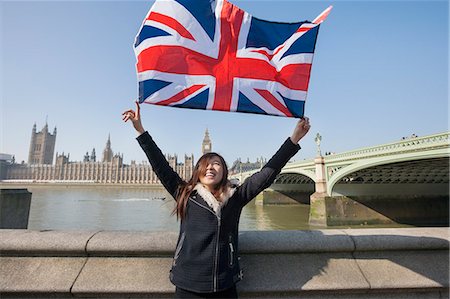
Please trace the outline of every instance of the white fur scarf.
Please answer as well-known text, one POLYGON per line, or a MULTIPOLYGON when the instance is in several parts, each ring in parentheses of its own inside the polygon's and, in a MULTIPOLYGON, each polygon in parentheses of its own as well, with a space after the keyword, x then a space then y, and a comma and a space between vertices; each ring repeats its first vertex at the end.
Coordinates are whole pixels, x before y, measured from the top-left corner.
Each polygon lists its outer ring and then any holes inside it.
POLYGON ((211 192, 204 187, 201 183, 197 183, 197 184, 194 188, 197 192, 207 203, 214 211, 219 218, 221 214, 221 208, 227 204, 229 198, 233 195, 236 190, 236 188, 234 188, 228 187, 227 190, 220 195, 220 201, 217 200, 211 192))

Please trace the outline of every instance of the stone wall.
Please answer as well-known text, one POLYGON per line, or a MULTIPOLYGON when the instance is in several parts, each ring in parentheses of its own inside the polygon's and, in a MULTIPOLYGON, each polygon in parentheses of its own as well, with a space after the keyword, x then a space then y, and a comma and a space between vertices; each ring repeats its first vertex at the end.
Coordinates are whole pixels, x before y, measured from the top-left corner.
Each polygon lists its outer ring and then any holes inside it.
MULTIPOLYGON (((240 233, 240 252, 244 278, 237 286, 241 298, 357 298, 449 298, 449 228, 407 228, 403 229, 366 229, 295 231, 246 231, 240 233)), ((0 230, 0 294, 2 298, 18 296, 57 297, 173 297, 174 286, 167 280, 178 233, 170 232, 73 231, 0 230)))

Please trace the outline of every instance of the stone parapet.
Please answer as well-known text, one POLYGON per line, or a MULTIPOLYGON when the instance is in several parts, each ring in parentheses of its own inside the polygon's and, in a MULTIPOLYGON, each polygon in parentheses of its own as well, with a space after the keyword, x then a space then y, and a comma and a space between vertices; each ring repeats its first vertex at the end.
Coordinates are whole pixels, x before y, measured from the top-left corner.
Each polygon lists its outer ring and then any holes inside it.
POLYGON ((0 229, 27 229, 32 194, 26 189, 0 189, 0 229))
MULTIPOLYGON (((244 280, 238 284, 239 297, 291 298, 449 298, 449 250, 450 228, 403 228, 399 229, 343 229, 300 231, 240 231, 240 261, 244 274, 244 280)), ((56 231, 0 230, 0 297, 154 297, 173 297, 174 288, 168 278, 178 233, 170 232, 82 231, 56 231)))

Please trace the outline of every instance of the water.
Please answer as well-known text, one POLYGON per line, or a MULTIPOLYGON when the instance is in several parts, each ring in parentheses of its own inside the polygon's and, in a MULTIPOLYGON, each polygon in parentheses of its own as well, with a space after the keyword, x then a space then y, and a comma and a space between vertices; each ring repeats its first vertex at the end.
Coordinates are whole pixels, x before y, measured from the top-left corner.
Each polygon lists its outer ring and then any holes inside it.
MULTIPOLYGON (((147 231, 178 231, 179 223, 171 213, 174 206, 174 202, 165 190, 145 187, 90 187, 72 186, 50 187, 34 186, 27 188, 32 194, 28 229, 37 230, 74 230, 78 229, 87 230, 124 230, 147 231)), ((243 210, 240 222, 240 230, 284 230, 309 229, 308 223, 309 205, 280 205, 260 206, 250 202, 243 210)))
MULTIPOLYGON (((180 226, 175 217, 171 215, 175 202, 164 189, 152 187, 126 186, 39 186, 35 185, 26 187, 32 194, 28 229, 37 230, 111 230, 144 231, 178 231, 180 226)), ((302 204, 292 205, 255 205, 253 200, 243 210, 240 221, 240 230, 296 230, 315 229, 308 224, 309 216, 309 205, 302 204)), ((367 226, 363 228, 376 227, 386 227, 386 225, 367 226)), ((406 227, 406 225, 389 225, 389 227, 406 227)))

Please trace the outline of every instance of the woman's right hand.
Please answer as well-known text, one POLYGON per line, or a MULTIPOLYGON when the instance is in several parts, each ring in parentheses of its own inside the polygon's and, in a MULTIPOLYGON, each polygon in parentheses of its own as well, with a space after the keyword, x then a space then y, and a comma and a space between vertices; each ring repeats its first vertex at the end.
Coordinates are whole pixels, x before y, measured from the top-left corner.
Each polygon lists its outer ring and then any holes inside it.
POLYGON ((138 101, 135 101, 136 105, 136 111, 135 111, 131 109, 127 110, 122 113, 122 118, 125 123, 129 120, 132 122, 133 126, 138 133, 141 134, 145 132, 145 130, 142 125, 141 121, 140 112, 140 106, 138 101))

